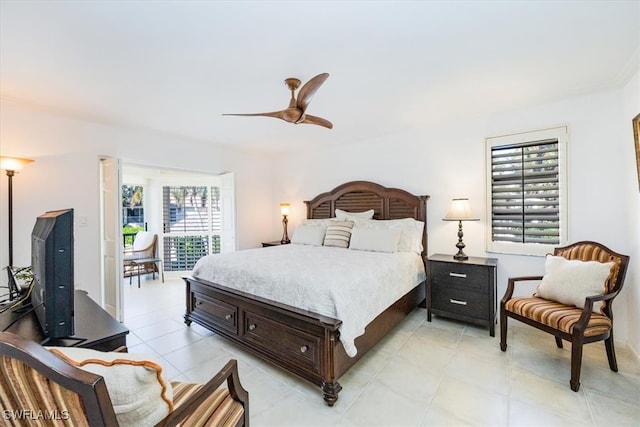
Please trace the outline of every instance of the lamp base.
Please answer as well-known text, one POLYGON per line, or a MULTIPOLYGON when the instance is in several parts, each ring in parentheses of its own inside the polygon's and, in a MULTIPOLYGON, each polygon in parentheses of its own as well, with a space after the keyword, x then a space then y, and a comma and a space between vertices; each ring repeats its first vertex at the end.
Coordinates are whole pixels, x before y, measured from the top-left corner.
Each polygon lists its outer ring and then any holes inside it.
POLYGON ((468 260, 469 257, 461 251, 460 250, 457 254, 453 255, 453 258, 456 260, 461 261, 468 260))

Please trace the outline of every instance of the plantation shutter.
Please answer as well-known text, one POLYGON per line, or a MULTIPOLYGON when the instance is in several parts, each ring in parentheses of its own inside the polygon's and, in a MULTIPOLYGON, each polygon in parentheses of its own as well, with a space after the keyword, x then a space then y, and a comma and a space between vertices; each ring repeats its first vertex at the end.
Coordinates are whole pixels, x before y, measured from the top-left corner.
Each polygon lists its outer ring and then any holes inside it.
POLYGON ((547 139, 547 140, 502 146, 491 147, 491 208, 492 224, 491 237, 493 241, 504 242, 559 244, 560 240, 560 223, 559 156, 557 139, 547 139))
POLYGON ((199 259, 208 254, 220 252, 220 216, 219 197, 220 191, 218 187, 196 186, 163 186, 164 259, 165 271, 186 271, 192 269, 199 259))

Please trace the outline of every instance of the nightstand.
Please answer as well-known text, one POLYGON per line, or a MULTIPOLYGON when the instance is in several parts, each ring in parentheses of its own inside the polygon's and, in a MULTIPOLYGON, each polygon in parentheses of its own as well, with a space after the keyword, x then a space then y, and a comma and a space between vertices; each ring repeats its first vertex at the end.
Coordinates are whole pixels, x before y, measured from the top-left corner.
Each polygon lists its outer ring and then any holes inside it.
MULTIPOLYGON (((280 242, 282 241, 271 241, 267 242, 262 242, 262 247, 278 246, 282 244, 284 244, 280 242)), ((286 244, 288 243, 283 243, 286 244)))
POLYGON ((490 336, 495 336, 496 307, 497 258, 489 258, 470 257, 463 261, 454 260, 453 255, 435 254, 429 257, 429 277, 427 289, 427 320, 431 321, 432 314, 477 324, 489 326, 490 336))

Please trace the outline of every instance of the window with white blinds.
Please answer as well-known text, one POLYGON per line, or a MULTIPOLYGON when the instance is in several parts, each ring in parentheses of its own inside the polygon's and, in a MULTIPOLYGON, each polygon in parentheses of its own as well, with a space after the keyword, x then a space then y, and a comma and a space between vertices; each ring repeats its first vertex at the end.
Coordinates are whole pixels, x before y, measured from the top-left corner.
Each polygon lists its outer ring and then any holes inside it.
POLYGON ((165 271, 186 271, 193 268, 198 259, 206 255, 220 252, 221 213, 220 208, 220 188, 213 186, 163 186, 163 239, 165 271))
POLYGON ((566 127, 526 133, 497 137, 487 139, 487 152, 488 216, 490 222, 487 251, 533 255, 543 255, 551 251, 553 247, 566 243, 566 196, 565 189, 566 127))

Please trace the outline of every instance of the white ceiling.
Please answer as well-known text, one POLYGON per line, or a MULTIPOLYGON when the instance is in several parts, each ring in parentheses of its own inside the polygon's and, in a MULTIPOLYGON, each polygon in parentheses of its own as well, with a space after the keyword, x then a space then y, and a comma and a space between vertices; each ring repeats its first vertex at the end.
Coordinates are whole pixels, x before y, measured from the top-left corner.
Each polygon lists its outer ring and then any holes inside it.
POLYGON ((505 110, 620 87, 637 71, 640 61, 640 1, 424 1, 401 2, 371 1, 250 1, 1 1, 0 6, 0 97, 86 119, 184 137, 210 144, 223 144, 246 150, 276 150, 348 143, 477 114, 505 110), (335 124, 332 130, 310 125, 294 125, 272 118, 222 117, 222 113, 247 113, 280 110, 288 105, 289 93, 282 80, 295 76, 304 81, 324 71, 331 75, 312 100, 307 113, 326 118, 335 124))

